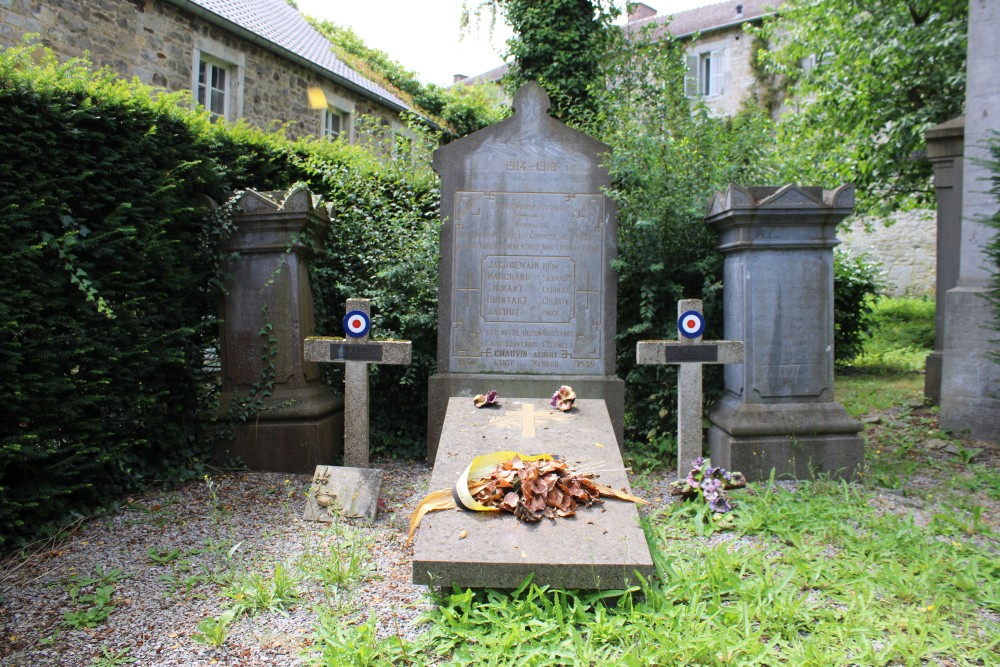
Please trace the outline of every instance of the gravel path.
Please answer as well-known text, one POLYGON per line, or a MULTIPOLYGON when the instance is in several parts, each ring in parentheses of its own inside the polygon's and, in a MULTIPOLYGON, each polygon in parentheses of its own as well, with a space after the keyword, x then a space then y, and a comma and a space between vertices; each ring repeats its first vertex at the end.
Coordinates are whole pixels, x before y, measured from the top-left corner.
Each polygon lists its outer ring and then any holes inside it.
MULTIPOLYGON (((89 522, 67 539, 24 560, 8 559, 0 576, 0 663, 5 667, 73 667, 92 664, 92 658, 126 649, 140 666, 301 666, 303 653, 309 649, 318 606, 329 608, 345 623, 375 615, 380 635, 414 636, 427 587, 410 584, 412 550, 404 545, 411 511, 427 491, 431 468, 424 464, 386 460, 374 464, 385 471, 382 494, 385 505, 374 524, 346 521, 343 527, 301 520, 310 476, 273 473, 228 473, 169 491, 152 492, 129 498, 125 512, 89 522), (276 564, 301 577, 299 603, 285 613, 265 612, 233 622, 223 647, 210 647, 191 640, 201 619, 219 616, 233 600, 224 596, 227 576, 265 575, 272 578, 276 564), (93 628, 67 628, 62 624, 64 612, 82 611, 88 606, 71 600, 70 588, 84 578, 121 571, 109 603, 110 615, 93 628), (350 551, 350 538, 363 549, 370 568, 361 582, 348 588, 327 586, 317 577, 304 575, 301 566, 313 555, 350 551)), ((78 600, 94 591, 94 585, 80 587, 78 600)))

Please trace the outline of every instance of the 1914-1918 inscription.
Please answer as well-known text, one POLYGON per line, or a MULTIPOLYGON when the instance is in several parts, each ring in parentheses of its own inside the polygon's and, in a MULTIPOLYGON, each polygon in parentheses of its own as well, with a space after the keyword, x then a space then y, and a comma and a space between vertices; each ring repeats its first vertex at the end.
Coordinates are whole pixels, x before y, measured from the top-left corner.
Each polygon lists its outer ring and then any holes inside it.
POLYGON ((452 292, 454 334, 449 370, 465 372, 559 373, 602 375, 605 371, 602 358, 603 342, 602 283, 606 249, 604 200, 601 194, 456 192, 452 292))

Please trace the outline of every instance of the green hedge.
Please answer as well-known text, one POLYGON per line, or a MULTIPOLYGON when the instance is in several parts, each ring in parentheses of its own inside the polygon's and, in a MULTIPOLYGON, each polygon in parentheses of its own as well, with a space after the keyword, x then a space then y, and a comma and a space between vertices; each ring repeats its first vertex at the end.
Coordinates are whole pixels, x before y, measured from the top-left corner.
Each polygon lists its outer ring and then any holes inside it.
POLYGON ((194 474, 206 453, 205 428, 214 411, 213 384, 203 371, 206 352, 218 344, 215 314, 219 240, 227 233, 224 217, 208 216, 198 204, 204 194, 220 201, 239 188, 279 189, 303 180, 334 203, 336 222, 314 272, 321 332, 338 334, 346 296, 372 296, 378 333, 414 339, 415 364, 401 373, 410 390, 401 396, 398 377, 387 371, 372 379, 373 411, 396 416, 374 425, 373 448, 415 451, 423 448, 426 381, 435 354, 437 187, 427 170, 381 164, 368 152, 338 143, 293 142, 243 126, 227 127, 190 112, 182 96, 155 96, 143 85, 119 81, 109 72, 94 74, 82 60, 59 66, 51 56, 30 45, 0 53, 0 177, 6 188, 0 198, 0 399, 5 407, 0 425, 0 546, 10 546, 47 532, 152 480, 175 480, 194 474))

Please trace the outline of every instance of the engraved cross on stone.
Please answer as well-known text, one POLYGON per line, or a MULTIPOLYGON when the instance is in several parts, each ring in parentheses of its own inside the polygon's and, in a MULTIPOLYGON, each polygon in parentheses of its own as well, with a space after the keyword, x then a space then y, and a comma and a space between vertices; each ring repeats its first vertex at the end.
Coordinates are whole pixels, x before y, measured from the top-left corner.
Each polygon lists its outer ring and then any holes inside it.
POLYGON ((304 343, 304 356, 306 360, 323 363, 345 363, 345 416, 344 465, 348 467, 367 468, 369 464, 369 402, 368 363, 407 365, 411 362, 411 342, 396 340, 369 340, 368 330, 370 315, 370 299, 347 299, 347 314, 361 312, 365 317, 358 317, 350 323, 345 319, 345 326, 348 330, 349 338, 321 337, 307 337, 304 343), (357 327, 352 333, 350 328, 363 326, 364 331, 357 327))
POLYGON ((702 364, 742 364, 744 360, 744 343, 740 341, 702 341, 701 332, 704 327, 701 300, 692 299, 678 301, 678 317, 679 341, 641 341, 637 343, 637 363, 649 365, 679 364, 678 393, 678 477, 683 478, 690 462, 702 455, 702 425, 703 395, 702 388, 702 364))

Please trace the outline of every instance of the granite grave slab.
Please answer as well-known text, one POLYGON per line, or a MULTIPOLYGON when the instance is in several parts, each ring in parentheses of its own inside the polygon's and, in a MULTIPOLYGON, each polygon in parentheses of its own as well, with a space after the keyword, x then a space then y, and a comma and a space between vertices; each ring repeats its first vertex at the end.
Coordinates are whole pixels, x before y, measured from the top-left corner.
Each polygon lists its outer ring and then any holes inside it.
MULTIPOLYGON (((531 574, 534 582, 563 588, 617 589, 653 575, 654 567, 635 504, 606 497, 601 504, 579 510, 574 517, 526 523, 507 513, 450 510, 428 513, 417 530, 414 543, 413 579, 414 583, 503 588, 515 588, 531 574)), ((476 409, 471 398, 455 397, 449 399, 430 490, 450 488, 475 456, 510 449, 527 455, 545 453, 557 456, 578 469, 598 471, 600 484, 631 491, 605 401, 598 399, 578 399, 572 411, 564 413, 552 408, 547 399, 500 398, 498 407, 476 409)))

